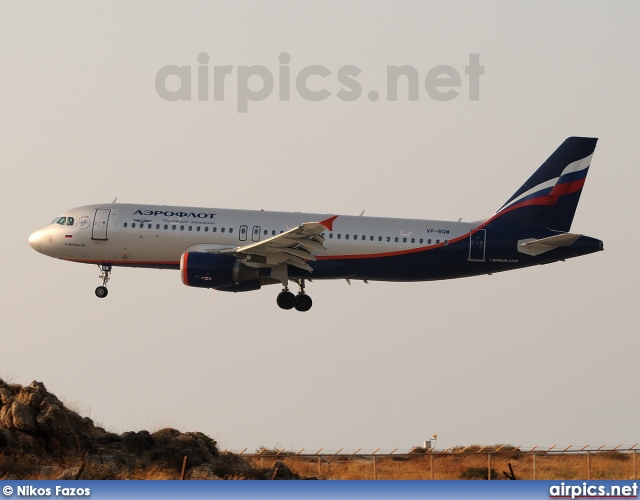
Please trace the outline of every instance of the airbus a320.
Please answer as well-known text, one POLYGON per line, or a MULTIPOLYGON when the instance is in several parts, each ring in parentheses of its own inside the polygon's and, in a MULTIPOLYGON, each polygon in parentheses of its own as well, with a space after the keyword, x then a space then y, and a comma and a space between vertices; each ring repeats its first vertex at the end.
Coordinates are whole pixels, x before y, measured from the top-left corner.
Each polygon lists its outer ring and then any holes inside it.
POLYGON ((30 246, 44 255, 72 262, 96 264, 100 267, 102 284, 95 289, 95 296, 105 298, 108 293, 107 284, 114 266, 140 267, 179 270, 184 285, 230 292, 254 291, 269 283, 283 286, 277 298, 279 308, 309 311, 312 301, 305 288, 306 281, 333 279, 406 282, 440 280, 489 274, 569 259, 603 250, 602 240, 569 232, 596 146, 596 138, 572 137, 566 140, 504 204, 494 215, 478 222, 428 220, 214 208, 175 207, 160 205, 113 203, 90 205, 69 210, 29 236, 30 246), (290 292, 289 283, 297 283, 297 294, 290 292))

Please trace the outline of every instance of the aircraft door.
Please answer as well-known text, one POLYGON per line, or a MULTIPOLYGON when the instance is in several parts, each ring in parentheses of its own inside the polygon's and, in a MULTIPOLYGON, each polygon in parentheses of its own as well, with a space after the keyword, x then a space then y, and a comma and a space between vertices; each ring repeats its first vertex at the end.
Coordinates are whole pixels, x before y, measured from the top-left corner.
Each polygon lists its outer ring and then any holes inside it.
POLYGON ((481 229, 475 231, 471 233, 470 238, 469 256, 468 259, 470 261, 485 262, 486 235, 486 229, 481 229))
POLYGON ((252 232, 252 241, 257 242, 260 240, 260 233, 261 227, 259 226, 254 226, 252 232))
POLYGON ((108 235, 107 231, 108 227, 108 223, 110 215, 110 209, 96 209, 93 225, 92 232, 92 240, 108 240, 108 235))
POLYGON ((239 240, 242 241, 246 241, 247 239, 248 226, 246 225, 242 225, 240 226, 239 235, 239 240))

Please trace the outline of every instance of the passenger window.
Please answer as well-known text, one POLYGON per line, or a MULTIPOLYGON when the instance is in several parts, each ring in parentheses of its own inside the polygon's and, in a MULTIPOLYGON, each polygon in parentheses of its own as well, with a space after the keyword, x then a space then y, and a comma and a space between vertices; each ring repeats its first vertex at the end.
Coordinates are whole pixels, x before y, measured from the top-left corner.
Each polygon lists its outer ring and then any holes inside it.
POLYGON ((167 230, 168 229, 168 225, 165 224, 164 226, 164 230, 167 230))
POLYGON ((333 233, 330 233, 329 235, 329 239, 333 239, 333 233))
POLYGON ((190 231, 192 231, 192 226, 189 226, 188 229, 190 231))
POLYGON ((390 236, 389 238, 388 236, 386 239, 387 242, 390 242, 391 240, 390 236))
POLYGON ((337 237, 337 239, 341 239, 341 234, 338 234, 337 237))
POLYGON ((415 238, 412 238, 411 241, 411 243, 415 243, 415 238))
POLYGON ((67 223, 65 224, 69 225, 73 225, 74 223, 74 218, 72 217, 68 217, 67 219, 67 223))
POLYGON ((156 229, 160 229, 160 225, 158 224, 156 224, 156 229))
POLYGON ((225 228, 223 226, 220 231, 222 232, 220 233, 224 233, 225 232, 225 228))
POLYGON ((440 242, 440 241, 438 238, 436 241, 436 244, 439 244, 440 242))
POLYGON ((201 229, 201 227, 199 226, 197 226, 197 231, 200 231, 201 229))
POLYGON ((382 241, 382 236, 379 236, 378 239, 378 241, 382 241))
POLYGON ((136 226, 136 224, 134 223, 132 223, 132 228, 135 228, 136 226))
POLYGON ((399 239, 398 237, 395 237, 395 241, 396 243, 400 240, 399 239))
POLYGON ((349 239, 349 234, 346 234, 345 237, 345 239, 349 239))
POLYGON ((176 230, 177 225, 176 227, 176 225, 172 225, 172 230, 176 230))
POLYGON ((275 236, 276 235, 276 231, 274 230, 272 230, 272 235, 275 236))
POLYGON ((428 240, 428 244, 431 244, 431 241, 433 240, 429 239, 428 240))
POLYGON ((419 241, 420 245, 421 244, 423 243, 423 239, 421 238, 419 241))
POLYGON ((217 228, 215 225, 212 229, 212 232, 217 232, 217 228))
POLYGON ((370 241, 374 241, 374 236, 370 236, 370 241))
POLYGON ((263 233, 266 237, 268 234, 268 230, 265 229, 263 233))
POLYGON ((361 239, 364 240, 366 239, 366 236, 364 235, 362 235, 361 239))
POLYGON ((208 226, 205 226, 205 232, 208 232, 208 226))
POLYGON ((124 228, 127 228, 128 224, 125 222, 123 225, 124 228))
POLYGON ((407 242, 407 238, 405 238, 407 237, 403 238, 403 243, 406 243, 407 242))
POLYGON ((229 233, 233 233, 233 228, 230 228, 229 231, 229 233))

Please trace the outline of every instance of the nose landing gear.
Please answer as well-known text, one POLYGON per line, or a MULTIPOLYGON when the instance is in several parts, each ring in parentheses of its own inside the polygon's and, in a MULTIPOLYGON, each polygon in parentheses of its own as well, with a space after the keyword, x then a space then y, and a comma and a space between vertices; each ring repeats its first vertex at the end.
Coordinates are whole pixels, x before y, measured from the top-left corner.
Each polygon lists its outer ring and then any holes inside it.
POLYGON ((103 280, 102 286, 98 286, 95 290, 95 295, 99 298, 105 298, 108 294, 108 289, 105 287, 110 278, 109 277, 112 269, 112 265, 98 265, 102 272, 99 278, 103 280))
POLYGON ((307 312, 312 306, 312 301, 311 297, 307 295, 304 288, 305 286, 304 279, 298 279, 296 281, 300 288, 297 296, 290 292, 288 287, 284 286, 282 290, 277 297, 277 303, 280 308, 287 310, 294 308, 301 312, 307 312))

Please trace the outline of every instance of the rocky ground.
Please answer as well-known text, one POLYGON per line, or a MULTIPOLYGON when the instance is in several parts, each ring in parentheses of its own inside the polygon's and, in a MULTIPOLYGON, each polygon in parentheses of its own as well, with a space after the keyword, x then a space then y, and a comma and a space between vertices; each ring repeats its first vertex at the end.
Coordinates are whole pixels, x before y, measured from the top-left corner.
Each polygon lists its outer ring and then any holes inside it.
POLYGON ((81 416, 68 408, 53 394, 48 392, 43 383, 34 381, 28 386, 7 383, 0 379, 0 479, 179 479, 182 474, 185 455, 187 458, 184 477, 188 479, 298 479, 283 463, 276 463, 270 470, 257 470, 241 457, 230 453, 220 453, 214 440, 199 432, 183 432, 168 428, 151 433, 144 431, 115 434, 95 425, 90 418, 81 416))

